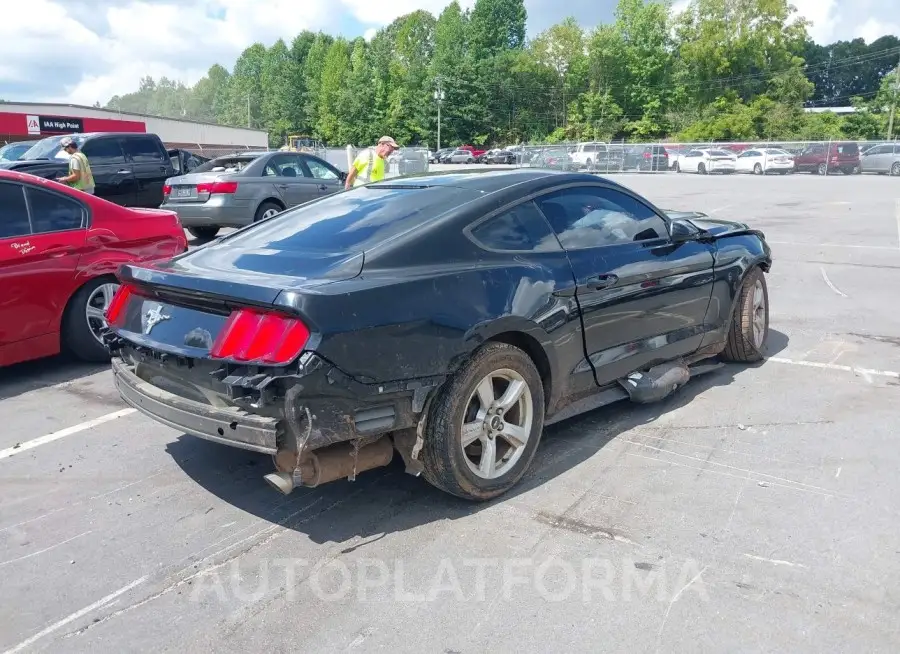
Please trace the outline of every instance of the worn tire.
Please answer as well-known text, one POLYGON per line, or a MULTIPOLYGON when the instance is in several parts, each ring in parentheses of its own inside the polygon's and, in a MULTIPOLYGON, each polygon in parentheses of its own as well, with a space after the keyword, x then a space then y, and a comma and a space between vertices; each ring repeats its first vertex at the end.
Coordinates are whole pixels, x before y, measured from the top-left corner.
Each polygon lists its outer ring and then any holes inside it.
POLYGON ((542 381, 537 369, 528 355, 514 346, 497 342, 489 342, 477 350, 472 356, 441 388, 431 403, 426 420, 422 458, 424 478, 437 488, 464 499, 476 501, 485 501, 501 495, 512 487, 522 478, 532 461, 542 435, 544 418, 544 395, 542 381), (528 387, 525 392, 530 393, 533 418, 528 440, 518 461, 503 475, 489 480, 478 477, 469 469, 461 443, 461 430, 469 399, 480 381, 491 373, 502 369, 510 369, 521 375, 528 387))
POLYGON ((203 240, 208 240, 214 238, 219 232, 220 228, 216 226, 202 226, 198 227, 188 227, 187 231, 195 238, 203 240))
POLYGON ((88 282, 79 289, 72 297, 67 306, 63 317, 61 339, 62 349, 72 356, 83 361, 99 363, 109 361, 110 357, 109 350, 95 338, 91 331, 85 314, 88 300, 93 291, 105 283, 115 282, 115 278, 99 277, 88 282))
POLYGON ((758 362, 764 358, 763 350, 768 333, 769 323, 769 307, 767 286, 764 274, 760 267, 754 267, 744 278, 735 307, 728 334, 726 346, 721 356, 725 361, 747 363, 758 362), (753 337, 753 316, 754 312, 753 301, 754 289, 758 281, 761 282, 764 304, 764 328, 765 332, 762 342, 758 348, 753 337))

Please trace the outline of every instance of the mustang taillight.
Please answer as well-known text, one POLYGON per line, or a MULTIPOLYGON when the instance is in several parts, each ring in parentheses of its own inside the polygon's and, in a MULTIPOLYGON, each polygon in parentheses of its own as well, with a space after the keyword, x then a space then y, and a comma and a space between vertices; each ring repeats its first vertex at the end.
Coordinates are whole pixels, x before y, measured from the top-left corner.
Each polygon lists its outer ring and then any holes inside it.
POLYGON ((134 293, 133 287, 128 284, 121 284, 111 300, 106 312, 106 320, 109 325, 119 326, 123 320, 128 302, 134 293))
POLYGON ((310 334, 308 328, 299 320, 282 314, 244 309, 232 311, 210 350, 210 357, 235 361, 279 365, 287 364, 299 355, 308 340, 310 334))

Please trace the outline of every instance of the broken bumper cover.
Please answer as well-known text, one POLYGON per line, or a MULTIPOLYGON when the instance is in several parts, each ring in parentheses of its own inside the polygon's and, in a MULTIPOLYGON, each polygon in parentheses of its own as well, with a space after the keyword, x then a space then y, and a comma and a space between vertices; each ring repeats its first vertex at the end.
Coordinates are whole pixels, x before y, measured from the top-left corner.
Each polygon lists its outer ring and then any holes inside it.
POLYGON ((111 363, 117 389, 125 402, 146 415, 170 427, 207 440, 262 453, 275 454, 277 450, 279 423, 277 419, 245 412, 238 408, 219 408, 181 397, 146 382, 130 371, 128 365, 115 357, 111 363))

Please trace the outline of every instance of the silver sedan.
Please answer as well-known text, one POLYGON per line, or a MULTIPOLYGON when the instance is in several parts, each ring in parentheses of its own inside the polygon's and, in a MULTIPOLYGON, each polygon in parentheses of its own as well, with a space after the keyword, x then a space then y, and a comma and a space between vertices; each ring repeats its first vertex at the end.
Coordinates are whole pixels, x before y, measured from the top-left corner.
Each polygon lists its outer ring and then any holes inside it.
POLYGON ((286 209, 342 190, 347 175, 319 157, 304 153, 284 152, 250 152, 219 157, 197 167, 189 174, 167 179, 164 188, 164 201, 161 208, 175 211, 184 227, 195 237, 206 239, 213 238, 221 227, 240 227, 272 216, 286 209))

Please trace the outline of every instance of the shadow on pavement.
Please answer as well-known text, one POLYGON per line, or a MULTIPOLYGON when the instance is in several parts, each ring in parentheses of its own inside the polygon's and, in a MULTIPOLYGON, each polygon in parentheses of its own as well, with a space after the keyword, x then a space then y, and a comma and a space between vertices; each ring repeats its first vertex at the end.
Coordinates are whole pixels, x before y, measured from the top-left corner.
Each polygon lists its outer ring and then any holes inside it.
MULTIPOLYGON (((388 467, 360 474, 355 482, 339 481, 314 489, 297 489, 286 498, 268 486, 262 476, 274 470, 270 457, 216 444, 186 435, 168 445, 169 453, 186 474, 212 494, 248 513, 306 535, 315 543, 342 542, 357 538, 376 540, 386 534, 413 529, 437 521, 463 518, 532 490, 563 474, 598 452, 619 435, 639 426, 650 424, 667 413, 690 404, 697 396, 714 387, 729 385, 747 366, 730 364, 696 378, 667 399, 653 405, 638 405, 622 402, 575 417, 547 428, 530 470, 519 484, 505 495, 486 503, 471 503, 443 493, 421 479, 406 474, 399 454, 388 467)), ((771 330, 766 354, 775 355, 786 347, 788 339, 786 335, 771 330)))
POLYGON ((41 389, 68 382, 110 369, 109 363, 88 363, 77 361, 63 355, 56 356, 18 364, 0 369, 0 400, 9 399, 30 391, 41 389))

